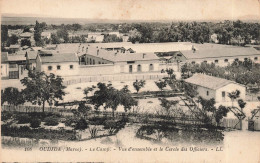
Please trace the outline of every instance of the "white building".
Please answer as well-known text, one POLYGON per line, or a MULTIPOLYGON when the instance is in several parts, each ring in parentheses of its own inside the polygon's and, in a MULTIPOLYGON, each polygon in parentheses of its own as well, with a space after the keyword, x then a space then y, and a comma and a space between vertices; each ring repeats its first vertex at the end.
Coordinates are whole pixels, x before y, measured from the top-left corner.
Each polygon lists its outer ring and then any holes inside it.
POLYGON ((88 36, 87 41, 88 41, 103 42, 104 38, 104 35, 101 33, 88 33, 88 36))
POLYGON ((41 38, 44 39, 46 38, 49 39, 51 38, 51 33, 49 32, 42 32, 41 34, 41 38))
POLYGON ((1 52, 1 77, 4 78, 8 77, 9 75, 9 70, 8 57, 8 53, 6 52, 1 52))
POLYGON ((202 74, 194 74, 193 76, 185 80, 185 82, 189 83, 196 86, 197 88, 198 95, 196 96, 200 96, 205 99, 209 99, 214 98, 216 102, 216 103, 231 102, 231 100, 228 96, 228 93, 238 90, 240 91, 240 97, 238 98, 245 100, 246 92, 246 87, 233 81, 228 80, 211 76, 206 75, 202 74))
POLYGON ((50 51, 42 51, 37 55, 36 62, 36 71, 40 72, 43 71, 47 74, 53 73, 54 74, 65 77, 65 76, 69 76, 78 75, 78 68, 79 62, 78 58, 75 53, 58 52, 50 51))
POLYGON ((173 55, 173 59, 176 61, 188 63, 192 63, 192 64, 205 62, 208 63, 215 63, 215 65, 220 66, 226 66, 233 63, 234 61, 238 60, 243 61, 246 59, 250 59, 254 62, 256 63, 260 63, 260 52, 255 49, 251 47, 235 47, 231 46, 231 47, 218 48, 214 48, 200 49, 195 51, 191 50, 185 50, 181 51, 174 56, 173 55))

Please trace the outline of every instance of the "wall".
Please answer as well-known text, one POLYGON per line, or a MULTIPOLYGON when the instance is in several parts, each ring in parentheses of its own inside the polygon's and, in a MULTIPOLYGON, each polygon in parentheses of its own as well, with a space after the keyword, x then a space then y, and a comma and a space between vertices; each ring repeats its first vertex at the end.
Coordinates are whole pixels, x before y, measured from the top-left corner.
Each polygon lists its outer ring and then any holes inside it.
POLYGON ((81 76, 98 75, 110 74, 114 74, 114 65, 112 64, 103 64, 99 65, 80 65, 78 71, 78 75, 81 76))
POLYGON ((260 63, 260 55, 254 55, 250 56, 236 56, 232 57, 214 58, 197 59, 190 59, 185 62, 192 63, 194 61, 199 64, 205 61, 207 61, 207 63, 214 63, 218 66, 225 67, 223 66, 228 66, 228 65, 233 63, 237 57, 240 61, 244 61, 245 58, 250 58, 253 62, 258 63, 260 63), (228 62, 225 62, 225 59, 228 59, 228 62), (218 63, 215 62, 215 60, 218 60, 218 63), (255 57, 257 57, 257 60, 255 60, 255 57))
MULTIPOLYGON (((113 62, 106 60, 101 58, 86 54, 85 57, 86 64, 85 62, 84 64, 89 65, 94 65, 93 64, 93 60, 95 60, 95 65, 104 63, 105 64, 112 64, 113 62), (91 64, 90 63, 90 58, 91 60, 91 64)), ((82 64, 83 64, 83 63, 80 63, 82 64)))
POLYGON ((132 65, 132 73, 136 73, 149 72, 158 72, 162 70, 159 67, 159 61, 157 60, 151 60, 149 61, 135 61, 134 63, 120 62, 116 62, 115 65, 115 73, 130 73, 129 70, 130 65, 132 65), (138 65, 141 65, 141 71, 138 71, 138 65), (150 64, 154 65, 153 66, 153 70, 150 70, 150 64))
POLYGON ((246 92, 246 88, 244 86, 237 84, 233 83, 235 84, 232 83, 230 84, 229 84, 223 87, 216 90, 216 102, 231 102, 231 100, 228 96, 228 93, 230 93, 234 91, 238 90, 240 91, 240 95, 239 99, 241 99, 245 100, 246 92), (222 92, 225 91, 225 98, 223 101, 222 96, 222 92))
POLYGON ((1 77, 8 77, 9 75, 9 64, 7 63, 2 63, 1 66, 1 77))
POLYGON ((45 71, 46 75, 47 74, 53 73, 60 76, 69 76, 78 75, 78 62, 66 62, 62 63, 42 63, 41 70, 41 71, 45 71), (48 70, 48 66, 52 66, 52 70, 48 70), (57 68, 58 64, 61 67, 59 71, 57 68), (70 69, 70 65, 73 65, 73 69, 70 69))
POLYGON ((216 91, 214 90, 199 86, 197 86, 197 90, 198 94, 197 97, 201 96, 202 97, 205 99, 210 100, 211 98, 215 98, 213 99, 217 98, 215 97, 216 91), (209 94, 207 96, 207 90, 209 94))

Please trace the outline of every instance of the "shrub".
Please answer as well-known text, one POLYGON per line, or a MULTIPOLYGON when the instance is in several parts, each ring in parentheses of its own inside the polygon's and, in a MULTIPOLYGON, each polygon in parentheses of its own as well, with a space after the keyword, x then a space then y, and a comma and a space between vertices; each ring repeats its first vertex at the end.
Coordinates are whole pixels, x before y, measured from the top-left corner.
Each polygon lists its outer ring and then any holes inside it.
POLYGON ((88 124, 86 120, 82 118, 78 120, 75 127, 76 131, 77 129, 82 130, 83 130, 87 128, 88 128, 88 124))
POLYGON ((16 120, 18 120, 18 124, 21 124, 30 123, 31 119, 31 117, 29 115, 25 114, 19 114, 17 115, 16 116, 16 120))
POLYGON ((36 128, 40 127, 41 121, 40 119, 35 118, 31 120, 30 125, 32 128, 36 128))
POLYGON ((5 111, 4 110, 1 114, 1 121, 5 121, 9 119, 11 119, 12 115, 12 113, 5 111))
POLYGON ((65 120, 65 125, 67 126, 71 126, 74 122, 76 125, 77 121, 74 117, 67 117, 65 120))
POLYGON ((43 120, 45 121, 45 125, 50 126, 54 126, 58 125, 59 121, 58 117, 54 116, 49 116, 51 117, 47 117, 43 120))

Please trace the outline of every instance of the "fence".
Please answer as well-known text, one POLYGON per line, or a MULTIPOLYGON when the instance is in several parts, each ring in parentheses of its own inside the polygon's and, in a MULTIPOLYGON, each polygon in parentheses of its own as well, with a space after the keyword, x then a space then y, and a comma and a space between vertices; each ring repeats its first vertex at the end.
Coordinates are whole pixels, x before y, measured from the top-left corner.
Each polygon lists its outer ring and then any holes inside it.
POLYGON ((167 74, 129 74, 125 75, 112 75, 94 76, 80 77, 73 79, 63 81, 65 86, 80 83, 93 82, 97 82, 114 81, 125 81, 142 80, 158 80, 164 78, 162 77, 167 77, 167 74))
MULTIPOLYGON (((20 105, 16 106, 6 105, 2 105, 1 107, 1 111, 7 111, 22 112, 42 112, 42 107, 38 106, 30 106, 20 105)), ((56 107, 45 107, 44 110, 46 112, 54 112, 58 113, 61 112, 65 112, 69 110, 67 109, 56 107)))
POLYGON ((238 119, 228 119, 224 118, 221 123, 220 126, 227 128, 231 128, 241 130, 241 128, 240 123, 238 119))

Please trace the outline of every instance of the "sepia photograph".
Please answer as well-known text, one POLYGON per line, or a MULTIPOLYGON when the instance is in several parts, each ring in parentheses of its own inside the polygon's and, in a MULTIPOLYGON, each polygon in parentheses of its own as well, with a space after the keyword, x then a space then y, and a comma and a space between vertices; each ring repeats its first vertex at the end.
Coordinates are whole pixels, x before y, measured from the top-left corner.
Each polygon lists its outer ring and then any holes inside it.
POLYGON ((0 162, 170 162, 191 163, 196 162, 223 163, 227 162, 260 163, 260 0, 106 0, 0 0, 1 26, 1 134, 0 162))

